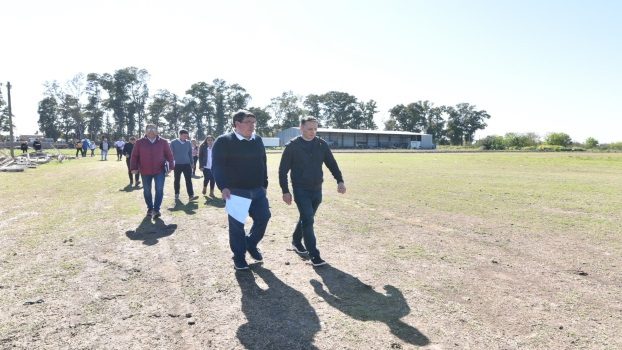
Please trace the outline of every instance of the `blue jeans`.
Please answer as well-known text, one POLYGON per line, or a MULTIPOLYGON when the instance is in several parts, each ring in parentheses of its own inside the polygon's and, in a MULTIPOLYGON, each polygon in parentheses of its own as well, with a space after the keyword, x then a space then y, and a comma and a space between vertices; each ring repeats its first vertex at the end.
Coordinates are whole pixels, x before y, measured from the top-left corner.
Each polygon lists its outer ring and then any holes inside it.
POLYGON ((102 150, 101 153, 101 160, 107 160, 107 158, 108 150, 102 150))
POLYGON ((304 245, 309 253, 310 257, 319 257, 320 253, 316 246, 316 239, 313 226, 314 224, 314 216, 322 200, 322 193, 321 189, 317 190, 311 190, 296 188, 293 189, 294 200, 298 208, 300 217, 293 234, 292 243, 300 243, 303 238, 304 240, 304 245))
POLYGON ((143 191, 145 202, 148 208, 154 210, 159 211, 162 203, 163 197, 163 191, 165 179, 164 172, 153 175, 147 175, 141 174, 142 179, 143 183, 143 191), (155 201, 153 200, 152 195, 152 181, 155 182, 155 201))
POLYGON ((260 187, 251 190, 231 189, 231 194, 251 199, 252 201, 249 210, 249 216, 253 219, 253 224, 247 236, 245 232, 244 223, 239 222, 231 216, 228 216, 229 230, 229 239, 230 247, 234 255, 233 259, 238 265, 245 261, 245 257, 247 246, 255 249, 263 237, 269 220, 271 216, 268 200, 266 196, 266 190, 260 187))

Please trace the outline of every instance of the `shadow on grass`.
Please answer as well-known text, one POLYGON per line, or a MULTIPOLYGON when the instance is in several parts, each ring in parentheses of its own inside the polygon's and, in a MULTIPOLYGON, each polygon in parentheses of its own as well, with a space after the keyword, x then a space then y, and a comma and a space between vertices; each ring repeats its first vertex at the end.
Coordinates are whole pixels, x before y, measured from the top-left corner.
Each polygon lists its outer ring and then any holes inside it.
POLYGON ((310 281, 316 293, 325 300, 328 304, 354 319, 362 321, 379 321, 385 323, 390 328, 391 332, 403 341, 413 345, 422 346, 429 344, 429 339, 415 328, 399 320, 410 313, 410 308, 400 290, 390 285, 383 286, 386 294, 377 292, 370 286, 365 284, 355 277, 329 265, 314 268, 316 272, 320 275, 324 284, 314 279, 310 281), (323 289, 325 285, 328 290, 323 289))
POLYGON ((218 208, 224 208, 225 206, 225 201, 220 198, 204 195, 205 200, 204 204, 207 206, 210 206, 218 208))
POLYGON ((137 186, 139 187, 128 185, 120 189, 119 190, 119 191, 124 192, 132 192, 138 190, 142 190, 142 186, 137 186))
POLYGON ((236 271, 236 278, 241 289, 242 295, 241 303, 247 322, 237 329, 237 336, 246 349, 318 349, 312 344, 314 336, 321 328, 317 314, 303 294, 284 283, 269 270, 264 268, 259 263, 251 266, 251 271, 236 271), (264 290, 257 283, 255 275, 261 278, 268 288, 264 290))
POLYGON ((168 208, 169 211, 174 212, 178 211, 182 211, 188 215, 192 215, 196 214, 196 210, 198 209, 198 204, 193 200, 185 204, 180 200, 179 199, 175 199, 175 206, 171 208, 168 208))
POLYGON ((152 221, 151 216, 146 216, 135 230, 127 231, 125 233, 128 238, 132 240, 142 240, 144 245, 150 246, 158 243, 160 238, 166 237, 172 235, 177 228, 177 224, 165 224, 163 220, 159 218, 152 221))

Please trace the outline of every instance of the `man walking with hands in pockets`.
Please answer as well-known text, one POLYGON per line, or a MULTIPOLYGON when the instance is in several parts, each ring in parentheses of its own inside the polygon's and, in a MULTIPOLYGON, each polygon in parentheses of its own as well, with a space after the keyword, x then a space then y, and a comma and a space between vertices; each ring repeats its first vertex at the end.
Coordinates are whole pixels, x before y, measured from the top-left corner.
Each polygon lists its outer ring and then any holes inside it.
POLYGON ((338 193, 344 194, 346 189, 341 172, 335 159, 326 142, 317 136, 318 120, 314 117, 308 116, 301 119, 300 125, 301 135, 291 140, 283 152, 279 168, 279 181, 283 196, 283 200, 286 204, 291 205, 292 195, 289 190, 287 173, 291 171, 291 179, 293 190, 293 196, 299 212, 299 220, 293 233, 292 242, 293 249, 300 254, 309 254, 313 266, 326 265, 325 261, 320 257, 320 253, 316 246, 316 239, 314 231, 314 216, 322 200, 322 187, 323 177, 322 164, 326 165, 336 180, 338 193))
POLYGON ((225 201, 230 200, 232 195, 243 197, 251 201, 247 212, 254 221, 248 235, 245 234, 244 223, 228 215, 230 247, 233 253, 234 269, 239 270, 249 270, 245 257, 246 251, 256 262, 260 262, 264 259, 257 246, 263 237, 269 220, 271 216, 266 191, 268 184, 266 151, 262 139, 255 134, 256 117, 250 111, 240 110, 233 114, 233 132, 222 135, 215 141, 212 152, 213 158, 212 169, 216 184, 220 190, 225 201))

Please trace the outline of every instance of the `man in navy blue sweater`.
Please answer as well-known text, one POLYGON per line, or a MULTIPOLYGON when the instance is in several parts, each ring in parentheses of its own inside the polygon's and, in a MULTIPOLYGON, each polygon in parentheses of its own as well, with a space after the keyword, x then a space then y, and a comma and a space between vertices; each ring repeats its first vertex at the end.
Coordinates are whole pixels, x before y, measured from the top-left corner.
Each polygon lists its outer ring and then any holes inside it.
POLYGON ((233 114, 233 132, 222 135, 215 141, 212 152, 213 158, 212 170, 216 183, 222 194, 224 201, 229 200, 231 195, 234 195, 251 199, 249 215, 254 221, 247 237, 244 227, 245 224, 228 215, 230 247, 233 253, 234 269, 239 270, 248 270, 249 266, 245 259, 246 251, 256 262, 261 262, 263 258, 261 253, 257 246, 263 237, 269 220, 271 216, 266 191, 268 185, 266 152, 262 139, 255 134, 256 117, 248 111, 240 110, 233 114))
POLYGON ((313 266, 326 265, 325 261, 320 257, 320 253, 316 246, 316 239, 314 231, 314 216, 322 200, 323 164, 330 170, 337 183, 337 191, 342 194, 347 192, 341 172, 335 159, 326 142, 316 136, 318 125, 317 119, 310 116, 301 119, 300 127, 301 135, 291 140, 283 152, 279 168, 279 181, 283 196, 283 200, 286 204, 291 205, 292 195, 289 190, 287 174, 291 171, 291 180, 293 188, 294 199, 299 212, 299 219, 293 233, 292 244, 294 251, 300 254, 309 254, 313 266), (304 245, 301 243, 304 238, 304 245))

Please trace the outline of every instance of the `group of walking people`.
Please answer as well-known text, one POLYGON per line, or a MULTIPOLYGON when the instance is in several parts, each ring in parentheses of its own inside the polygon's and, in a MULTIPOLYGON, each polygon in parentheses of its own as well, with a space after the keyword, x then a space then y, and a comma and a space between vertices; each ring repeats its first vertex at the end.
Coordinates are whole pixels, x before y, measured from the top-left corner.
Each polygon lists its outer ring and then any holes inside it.
POLYGON ((107 161, 108 152, 114 146, 117 151, 117 160, 120 161, 122 160, 124 144, 125 144, 124 140, 120 139, 113 144, 107 139, 109 137, 103 136, 98 144, 95 140, 91 140, 87 138, 79 139, 74 140, 74 145, 76 152, 75 157, 77 158, 81 155, 82 157, 86 157, 89 150, 90 150, 90 156, 93 157, 95 156, 95 149, 100 148, 101 161, 107 161))
MULTIPOLYGON (((267 195, 268 180, 267 157, 262 138, 255 134, 256 116, 249 111, 240 110, 232 115, 232 131, 218 137, 207 136, 196 152, 186 130, 180 130, 178 138, 171 142, 159 136, 155 125, 146 125, 144 137, 138 140, 131 138, 129 153, 124 147, 131 183, 139 183, 138 176, 142 177, 144 198, 147 208, 147 215, 156 218, 161 216, 160 210, 163 198, 165 175, 172 171, 174 175, 175 200, 179 200, 180 178, 184 175, 189 200, 196 200, 191 179, 197 160, 204 176, 202 194, 206 195, 209 185, 209 195, 213 197, 215 185, 220 190, 223 200, 230 201, 234 195, 251 201, 247 211, 253 222, 247 234, 244 221, 228 214, 229 245, 233 255, 233 265, 236 270, 249 270, 246 254, 258 263, 264 260, 259 246, 271 217, 267 195)), ((342 174, 328 144, 316 135, 319 121, 309 116, 301 118, 300 125, 301 135, 291 140, 283 152, 278 170, 283 202, 289 205, 294 202, 299 210, 299 218, 292 234, 292 248, 296 253, 308 255, 313 266, 326 265, 317 247, 314 229, 314 217, 322 200, 323 164, 327 167, 337 182, 337 192, 344 194, 346 190, 342 174), (290 192, 288 174, 291 179, 292 190, 290 192)))

